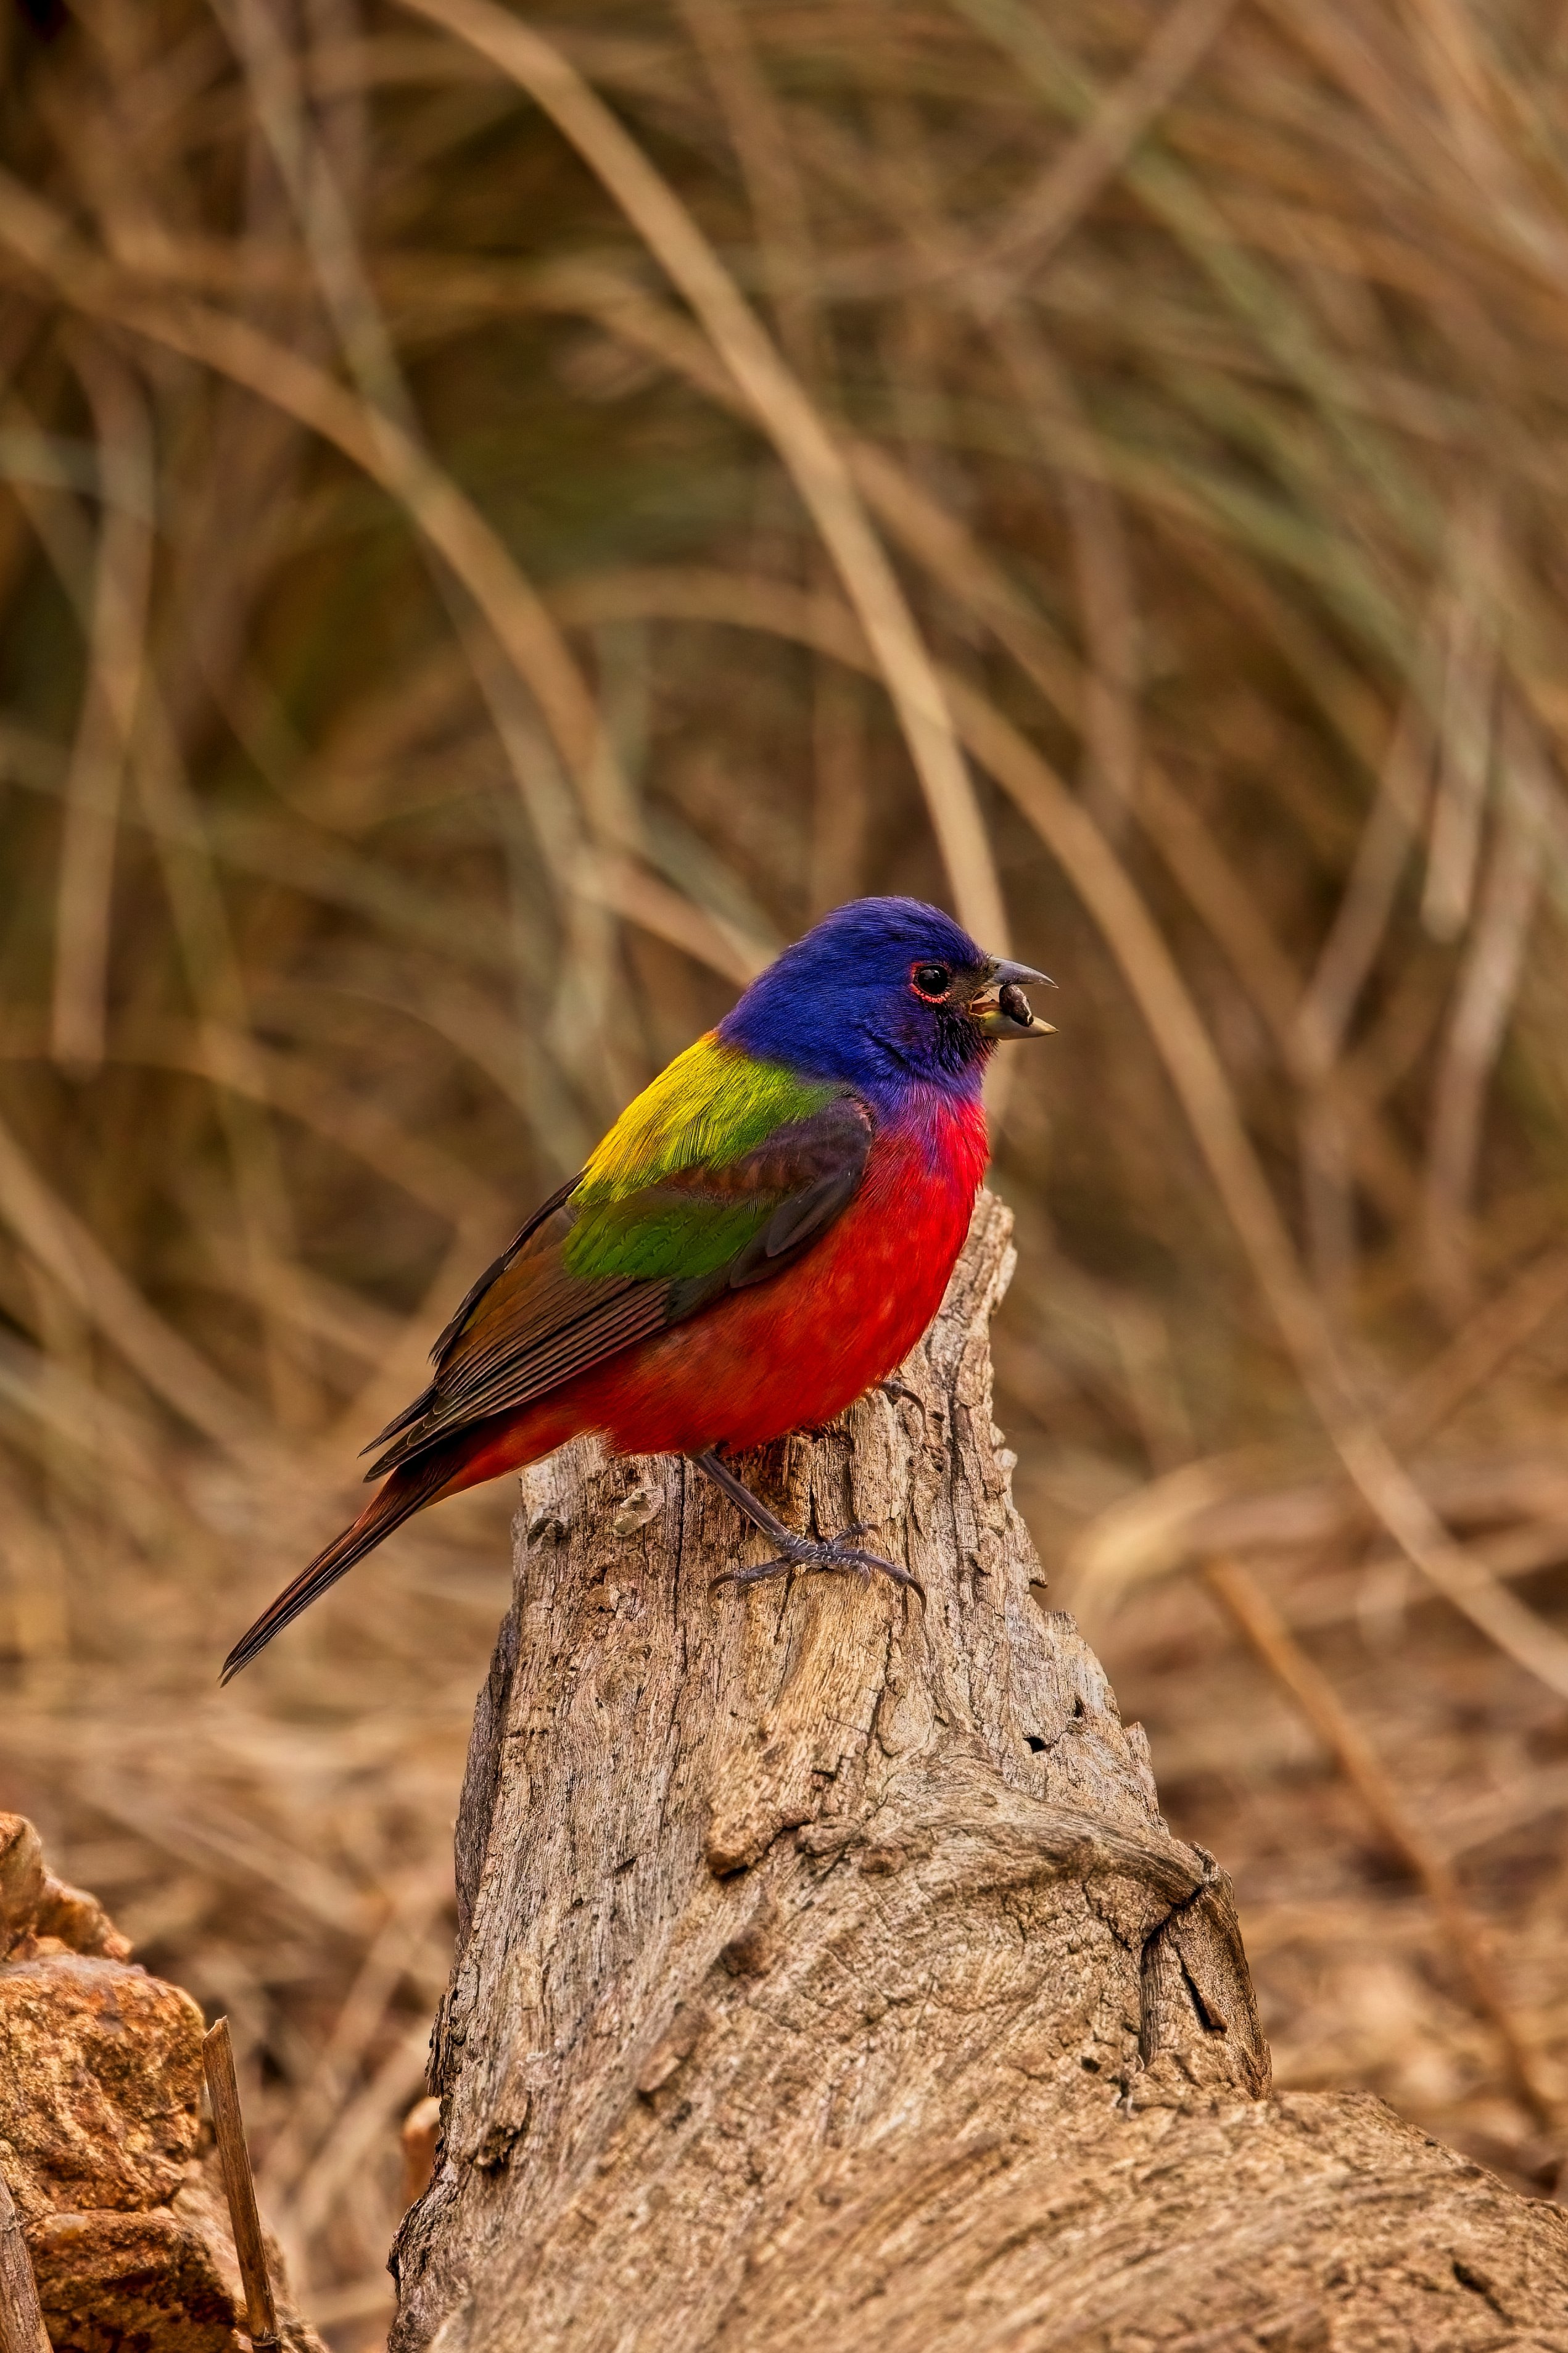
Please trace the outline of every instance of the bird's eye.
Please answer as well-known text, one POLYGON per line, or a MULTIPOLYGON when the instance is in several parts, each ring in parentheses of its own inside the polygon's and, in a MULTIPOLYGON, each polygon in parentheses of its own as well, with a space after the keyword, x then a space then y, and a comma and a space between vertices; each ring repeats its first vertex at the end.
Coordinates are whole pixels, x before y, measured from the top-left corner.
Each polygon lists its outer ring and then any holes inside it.
POLYGON ((941 963, 921 963, 911 968, 910 979, 914 992, 928 1002, 939 1002, 947 991, 952 976, 950 967, 941 963))

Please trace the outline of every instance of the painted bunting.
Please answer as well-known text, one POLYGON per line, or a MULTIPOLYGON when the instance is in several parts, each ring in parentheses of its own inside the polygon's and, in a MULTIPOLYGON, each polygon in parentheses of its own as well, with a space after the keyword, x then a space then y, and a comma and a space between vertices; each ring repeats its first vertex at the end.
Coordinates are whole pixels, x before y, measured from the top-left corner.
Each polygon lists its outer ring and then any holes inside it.
POLYGON ((988 1154, 981 1078, 995 1043, 1048 1033, 1022 991, 1048 976, 985 954, 940 909, 892 897, 858 900, 830 914, 755 979, 726 1018, 682 1053, 626 1109, 579 1175, 542 1205, 473 1287, 434 1346, 432 1382, 365 1450, 384 1449, 369 1476, 385 1478, 368 1507, 274 1601, 228 1655, 226 1682, 327 1588, 412 1514, 443 1497, 541 1459, 571 1438, 596 1431, 613 1453, 690 1456, 777 1547, 775 1558, 730 1573, 738 1584, 799 1567, 885 1573, 911 1585, 910 1571, 836 1537, 821 1541, 791 1532, 745 1485, 719 1451, 745 1451, 797 1429, 825 1425, 897 1366, 933 1319, 964 1238, 988 1154))

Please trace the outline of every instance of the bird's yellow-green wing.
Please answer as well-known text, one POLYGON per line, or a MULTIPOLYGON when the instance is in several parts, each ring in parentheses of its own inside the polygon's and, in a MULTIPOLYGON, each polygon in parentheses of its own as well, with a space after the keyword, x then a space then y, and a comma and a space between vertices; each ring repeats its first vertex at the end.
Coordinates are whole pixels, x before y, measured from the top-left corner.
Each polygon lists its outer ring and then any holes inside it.
POLYGON ((802 1079, 781 1065, 760 1062, 709 1035, 678 1059, 623 1114, 577 1179, 547 1202, 468 1293, 436 1345, 431 1387, 381 1434, 374 1476, 408 1461, 477 1423, 517 1409, 651 1334, 700 1311, 718 1296, 777 1273, 826 1232, 859 1189, 871 1144, 871 1116, 860 1100, 842 1088, 802 1079))

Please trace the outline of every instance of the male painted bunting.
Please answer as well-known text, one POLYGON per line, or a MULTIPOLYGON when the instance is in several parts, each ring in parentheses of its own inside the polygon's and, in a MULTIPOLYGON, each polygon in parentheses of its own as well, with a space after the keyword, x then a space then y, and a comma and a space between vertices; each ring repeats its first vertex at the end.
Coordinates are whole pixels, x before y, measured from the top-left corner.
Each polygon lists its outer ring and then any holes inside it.
POLYGON ((831 913, 761 974, 726 1018, 674 1060, 623 1113, 581 1173, 541 1207, 465 1298, 435 1345, 433 1381, 373 1442, 384 1482, 366 1509, 269 1605, 225 1662, 226 1681, 360 1558, 426 1504, 541 1459, 572 1437, 596 1431, 614 1453, 689 1455, 778 1547, 775 1559, 731 1573, 739 1584, 795 1568, 873 1569, 911 1585, 910 1572, 837 1538, 816 1540, 792 1532, 746 1487, 718 1451, 744 1451, 799 1428, 824 1425, 900 1364, 934 1316, 964 1237, 988 1154, 981 1077, 996 1041, 1047 1034, 1022 989, 1048 976, 984 954, 946 913, 913 900, 858 900, 831 913))

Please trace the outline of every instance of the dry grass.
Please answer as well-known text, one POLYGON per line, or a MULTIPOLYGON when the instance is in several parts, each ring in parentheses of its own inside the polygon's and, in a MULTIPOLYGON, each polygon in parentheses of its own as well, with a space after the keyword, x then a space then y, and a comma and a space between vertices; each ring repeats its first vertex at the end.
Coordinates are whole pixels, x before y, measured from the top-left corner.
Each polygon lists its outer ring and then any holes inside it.
POLYGON ((1565 2155, 1568 1551, 1567 670, 1568 45, 1553 10, 1477 0, 1116 0, 578 5, 552 26, 477 1, 35 0, 8 24, 0 111, 0 1477, 5 1510, 0 1802, 26 1807, 163 1968, 234 2016, 272 2202, 334 2337, 374 2340, 397 2178, 392 2125, 415 2093, 448 1939, 448 1831, 470 1704, 504 1588, 504 1494, 467 1500, 398 1540, 220 1699, 211 1674, 228 1641, 346 1509, 356 1447, 416 1384, 423 1345, 472 1269, 644 1079, 816 911, 868 887, 937 894, 1059 976, 1061 1039, 1012 1080, 998 1153, 1024 1254, 999 1340, 1003 1404, 1039 1543, 1150 1729, 1173 1818, 1234 1864, 1284 2075, 1376 2084, 1419 2119, 1547 2189, 1565 2155), (1268 1607, 1240 1645, 1220 1562, 1268 1607))

